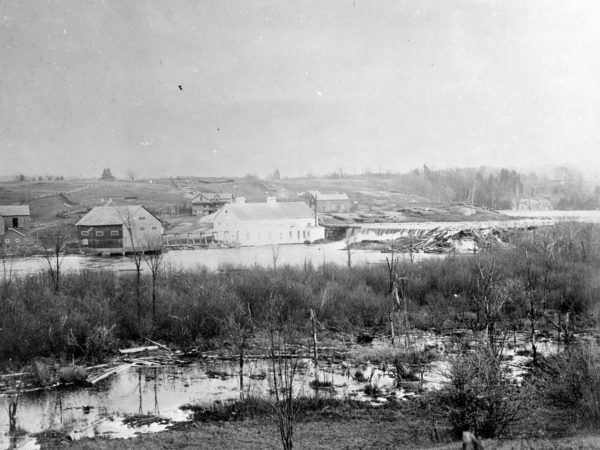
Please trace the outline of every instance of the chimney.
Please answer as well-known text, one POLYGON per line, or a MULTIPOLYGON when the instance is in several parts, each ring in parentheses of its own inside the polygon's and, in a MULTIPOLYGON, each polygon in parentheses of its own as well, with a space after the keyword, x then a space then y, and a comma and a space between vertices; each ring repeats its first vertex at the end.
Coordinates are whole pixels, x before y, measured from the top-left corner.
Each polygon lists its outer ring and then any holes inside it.
POLYGON ((245 197, 236 197, 235 202, 237 204, 244 204, 246 201, 245 197))
POLYGON ((277 198, 273 196, 268 196, 266 199, 266 203, 269 204, 273 204, 277 203, 277 198))

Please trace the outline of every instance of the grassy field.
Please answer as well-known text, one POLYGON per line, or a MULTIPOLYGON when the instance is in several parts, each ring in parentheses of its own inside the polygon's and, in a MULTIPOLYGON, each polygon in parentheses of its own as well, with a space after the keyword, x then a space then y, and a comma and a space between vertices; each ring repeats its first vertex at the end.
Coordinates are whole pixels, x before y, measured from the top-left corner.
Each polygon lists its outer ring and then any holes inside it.
MULTIPOLYGON (((171 431, 155 434, 147 434, 128 440, 89 439, 63 444, 69 448, 84 450, 133 449, 196 449, 219 450, 260 449, 280 449, 281 445, 275 424, 265 421, 244 421, 203 424, 199 423, 191 424, 187 430, 171 431)), ((408 430, 405 424, 400 420, 383 420, 379 417, 367 418, 344 421, 331 422, 311 421, 298 424, 295 435, 294 446, 299 449, 328 450, 367 449, 429 449, 448 450, 460 448, 461 442, 424 443, 420 437, 418 428, 408 430)), ((483 440, 483 444, 487 450, 600 449, 600 434, 584 434, 576 436, 552 439, 483 440)), ((55 448, 55 443, 41 448, 55 448)))
MULTIPOLYGON (((116 181, 82 180, 32 181, 10 181, 0 183, 0 204, 29 204, 34 230, 56 224, 63 220, 75 222, 92 207, 106 204, 110 200, 114 205, 142 204, 170 222, 178 216, 188 214, 189 201, 194 194, 202 191, 231 193, 236 197, 244 197, 251 202, 262 202, 268 196, 277 196, 280 201, 301 200, 300 193, 312 190, 347 193, 357 212, 380 215, 379 221, 434 221, 497 220, 504 216, 481 207, 470 207, 466 214, 463 206, 435 202, 403 192, 393 176, 371 177, 361 176, 338 179, 328 178, 307 178, 289 179, 273 182, 248 176, 243 178, 230 179, 176 178, 152 180, 116 181), (393 211, 400 219, 385 215, 393 211)), ((326 223, 337 223, 338 219, 324 214, 322 218, 326 223)))

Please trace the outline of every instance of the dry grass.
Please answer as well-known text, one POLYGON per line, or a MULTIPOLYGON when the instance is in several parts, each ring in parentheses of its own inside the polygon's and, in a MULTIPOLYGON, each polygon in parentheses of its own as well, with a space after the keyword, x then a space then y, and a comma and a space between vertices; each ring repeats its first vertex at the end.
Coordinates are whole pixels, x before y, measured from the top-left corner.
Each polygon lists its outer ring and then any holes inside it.
MULTIPOLYGON (((70 444, 69 448, 85 450, 132 449, 204 449, 211 450, 266 449, 277 449, 281 446, 275 425, 267 421, 245 421, 232 423, 227 422, 216 424, 198 424, 190 425, 189 429, 144 435, 129 440, 87 439, 70 444)), ((398 417, 391 421, 383 420, 379 417, 366 417, 343 421, 317 421, 298 423, 295 435, 295 448, 320 450, 365 449, 425 449, 448 450, 460 448, 460 442, 452 442, 437 444, 425 442, 417 424, 408 424, 398 417)), ((557 439, 546 439, 484 440, 485 449, 502 450, 582 449, 600 449, 600 434, 588 434, 557 439)))

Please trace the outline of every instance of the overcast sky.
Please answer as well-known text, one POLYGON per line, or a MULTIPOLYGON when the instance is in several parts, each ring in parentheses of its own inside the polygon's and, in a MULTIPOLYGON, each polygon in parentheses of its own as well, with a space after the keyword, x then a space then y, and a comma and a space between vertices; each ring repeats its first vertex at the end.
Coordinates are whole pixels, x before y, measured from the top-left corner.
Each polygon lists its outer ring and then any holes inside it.
POLYGON ((181 1, 84 1, 0 0, 0 175, 52 173, 98 177, 106 166, 120 177, 130 168, 143 176, 267 174, 278 168, 283 176, 327 173, 341 168, 349 173, 371 170, 405 171, 425 164, 434 168, 476 166, 525 166, 569 163, 592 172, 600 166, 600 3, 596 1, 449 1, 397 0, 235 1, 213 0, 181 1))

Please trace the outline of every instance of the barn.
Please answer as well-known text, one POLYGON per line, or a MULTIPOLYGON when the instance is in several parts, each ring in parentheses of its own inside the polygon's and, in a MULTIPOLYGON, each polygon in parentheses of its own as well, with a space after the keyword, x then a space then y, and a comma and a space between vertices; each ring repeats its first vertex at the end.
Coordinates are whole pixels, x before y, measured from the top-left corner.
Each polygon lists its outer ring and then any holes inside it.
POLYGON ((29 205, 0 205, 0 217, 4 224, 4 229, 14 228, 15 229, 29 229, 30 225, 30 210, 29 205))
POLYGON ((162 249, 162 225, 159 219, 155 216, 142 205, 132 206, 109 206, 95 207, 89 212, 76 224, 80 243, 86 253, 103 254, 122 254, 136 252, 156 251, 162 249))

